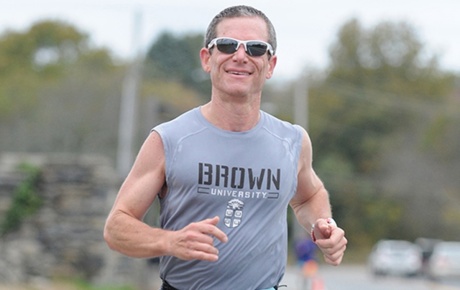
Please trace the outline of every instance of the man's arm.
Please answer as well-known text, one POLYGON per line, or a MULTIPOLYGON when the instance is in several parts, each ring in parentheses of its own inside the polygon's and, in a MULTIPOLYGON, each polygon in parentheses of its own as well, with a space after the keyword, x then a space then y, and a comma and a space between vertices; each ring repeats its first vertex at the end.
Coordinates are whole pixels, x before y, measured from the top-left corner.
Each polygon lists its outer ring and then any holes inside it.
POLYGON ((326 262, 335 265, 341 264, 347 241, 344 235, 344 231, 335 225, 330 223, 329 220, 332 216, 331 206, 329 199, 329 195, 323 183, 312 168, 312 147, 308 134, 304 131, 298 169, 298 184, 296 193, 290 204, 300 225, 310 232, 315 226, 317 232, 315 242, 323 253, 326 262))
POLYGON ((145 141, 139 153, 129 174, 121 187, 105 225, 104 232, 104 237, 110 248, 128 256, 142 258, 170 255, 183 259, 197 259, 213 261, 218 260, 218 251, 213 245, 213 236, 224 242, 228 239, 225 234, 216 227, 220 218, 216 217, 191 224, 178 231, 170 231, 152 227, 143 222, 143 217, 165 184, 165 158, 162 140, 157 132, 152 132, 145 141))

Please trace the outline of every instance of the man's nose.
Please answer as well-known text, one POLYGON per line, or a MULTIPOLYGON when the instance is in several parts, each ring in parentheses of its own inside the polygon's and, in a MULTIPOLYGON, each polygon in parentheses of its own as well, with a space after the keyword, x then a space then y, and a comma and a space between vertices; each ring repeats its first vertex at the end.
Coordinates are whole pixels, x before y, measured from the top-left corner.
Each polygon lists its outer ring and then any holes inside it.
POLYGON ((244 45, 242 44, 240 44, 238 48, 234 54, 238 59, 242 58, 246 58, 247 57, 244 45))

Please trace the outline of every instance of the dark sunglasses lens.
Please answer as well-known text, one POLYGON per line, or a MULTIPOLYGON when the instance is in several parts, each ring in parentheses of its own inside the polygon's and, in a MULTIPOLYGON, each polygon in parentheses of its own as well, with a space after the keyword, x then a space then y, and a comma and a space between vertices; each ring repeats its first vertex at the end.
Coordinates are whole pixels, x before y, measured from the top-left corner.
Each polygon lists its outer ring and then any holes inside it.
POLYGON ((252 56, 261 56, 265 54, 267 50, 267 45, 261 42, 250 42, 248 43, 247 44, 247 53, 252 56))
POLYGON ((216 45, 219 51, 220 51, 227 54, 231 54, 235 52, 238 45, 238 42, 234 40, 230 39, 219 39, 218 41, 217 39, 216 45))

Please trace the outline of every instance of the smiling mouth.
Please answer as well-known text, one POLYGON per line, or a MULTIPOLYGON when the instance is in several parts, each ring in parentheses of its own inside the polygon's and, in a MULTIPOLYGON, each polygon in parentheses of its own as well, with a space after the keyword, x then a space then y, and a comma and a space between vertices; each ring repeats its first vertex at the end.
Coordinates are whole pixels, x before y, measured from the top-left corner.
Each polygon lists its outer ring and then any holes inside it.
POLYGON ((237 75, 248 76, 252 74, 248 72, 236 71, 228 71, 226 72, 230 74, 237 75))

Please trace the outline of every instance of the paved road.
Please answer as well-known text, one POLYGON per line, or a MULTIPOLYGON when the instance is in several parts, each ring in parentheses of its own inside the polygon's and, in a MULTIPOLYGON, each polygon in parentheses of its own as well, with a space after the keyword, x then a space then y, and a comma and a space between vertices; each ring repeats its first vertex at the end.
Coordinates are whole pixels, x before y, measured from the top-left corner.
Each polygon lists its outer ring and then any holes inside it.
MULTIPOLYGON (((317 283, 315 283, 315 288, 309 288, 304 285, 302 277, 298 268, 292 267, 288 267, 287 271, 281 285, 285 284, 287 287, 280 288, 280 290, 460 290, 460 280, 437 283, 428 280, 422 277, 409 278, 397 277, 385 277, 377 279, 370 275, 365 266, 357 266, 343 265, 336 267, 321 265, 319 271, 317 283)), ((49 283, 51 281, 42 281, 42 283, 35 282, 30 285, 2 285, 0 282, 0 290, 76 290, 77 288, 70 285, 49 283)), ((158 277, 157 267, 152 267, 146 275, 144 287, 140 287, 140 289, 156 290, 160 288, 161 282, 158 277)))
MULTIPOLYGON (((409 289, 418 290, 460 290, 460 280, 454 281, 448 281, 441 283, 436 283, 425 278, 421 277, 406 278, 404 277, 389 277, 375 278, 368 272, 365 266, 356 266, 344 265, 337 267, 322 265, 320 267, 317 283, 315 283, 316 289, 311 290, 393 290, 405 290, 409 289)), ((302 285, 303 280, 299 270, 293 267, 289 267, 281 284, 286 284, 287 288, 280 288, 280 290, 305 290, 309 288, 302 285)))

